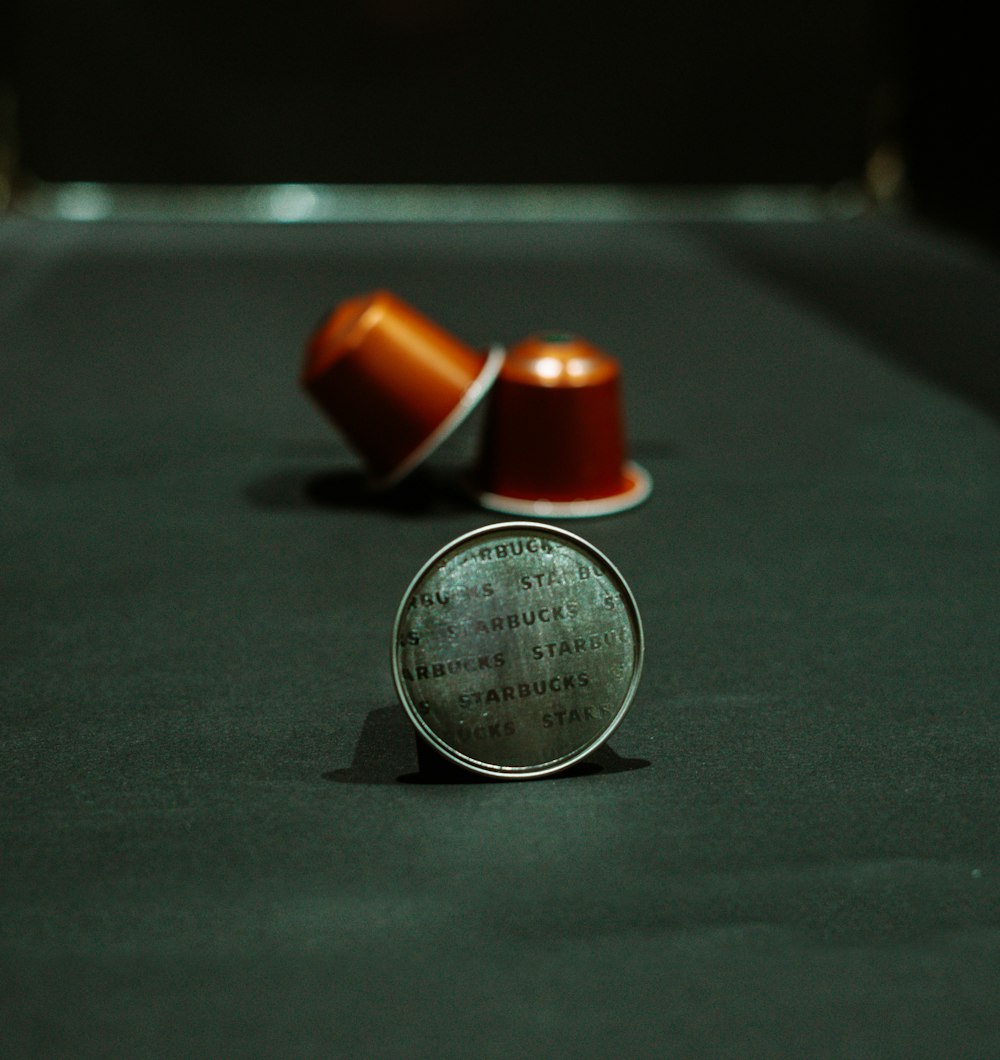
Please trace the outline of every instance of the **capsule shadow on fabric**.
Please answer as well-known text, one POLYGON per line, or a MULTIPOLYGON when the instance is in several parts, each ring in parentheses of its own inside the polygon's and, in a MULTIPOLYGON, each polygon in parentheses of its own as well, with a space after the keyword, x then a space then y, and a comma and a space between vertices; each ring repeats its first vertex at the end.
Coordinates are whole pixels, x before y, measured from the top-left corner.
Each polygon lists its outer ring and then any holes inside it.
POLYGON ((466 419, 493 384, 505 355, 498 345, 481 355, 389 291, 382 290, 345 300, 330 313, 308 341, 300 382, 305 390, 362 459, 368 469, 370 486, 377 491, 391 488, 431 455, 466 419))
POLYGON ((649 496, 653 484, 647 471, 627 458, 625 420, 621 397, 621 373, 618 361, 582 338, 562 333, 543 333, 529 337, 509 350, 490 396, 478 461, 468 483, 475 498, 484 508, 521 516, 578 518, 612 514, 637 506, 649 496))

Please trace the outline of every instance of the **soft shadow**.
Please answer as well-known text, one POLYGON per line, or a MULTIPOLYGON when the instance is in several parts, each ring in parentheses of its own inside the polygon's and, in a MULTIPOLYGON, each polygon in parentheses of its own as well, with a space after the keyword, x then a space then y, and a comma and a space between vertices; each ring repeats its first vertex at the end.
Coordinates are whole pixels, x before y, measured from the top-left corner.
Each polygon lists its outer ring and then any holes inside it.
POLYGON ((675 460, 682 454, 675 442, 646 440, 631 442, 628 455, 640 461, 675 460))
MULTIPOLYGON (((420 740, 407 719, 401 706, 395 705, 373 709, 365 718, 350 766, 324 773, 323 778, 332 782, 363 784, 392 784, 399 783, 432 785, 502 783, 506 782, 467 771, 444 758, 420 740)), ((650 761, 639 758, 623 758, 604 743, 583 761, 560 772, 537 780, 554 780, 624 772, 649 767, 650 761)))
POLYGON ((319 510, 385 511, 400 515, 419 516, 465 512, 476 506, 463 491, 457 476, 436 469, 418 468, 394 488, 381 492, 372 490, 364 473, 356 468, 321 471, 296 469, 276 472, 249 483, 243 490, 244 497, 255 508, 272 511, 319 510))
POLYGON ((324 773, 324 779, 340 783, 373 784, 394 784, 401 773, 414 770, 418 765, 414 731, 400 704, 370 710, 364 720, 351 763, 348 767, 324 773))
MULTIPOLYGON (((417 748, 418 768, 417 772, 401 775, 397 778, 400 783, 433 785, 444 784, 506 783, 510 781, 471 773, 445 759, 420 741, 417 748)), ((631 771, 648 767, 651 763, 647 759, 621 757, 607 745, 603 744, 597 748, 584 760, 556 773, 536 778, 524 778, 532 782, 557 781, 580 777, 631 771)))
MULTIPOLYGON (((707 233, 737 264, 863 338, 887 358, 936 385, 960 396, 995 418, 1000 418, 1000 358, 996 358, 996 272, 987 266, 976 270, 944 267, 929 256, 914 254, 907 258, 856 253, 846 257, 841 245, 833 243, 831 253, 808 252, 808 240, 781 241, 785 229, 765 225, 714 227, 707 233)), ((878 234, 869 232, 868 241, 878 240, 878 234)))

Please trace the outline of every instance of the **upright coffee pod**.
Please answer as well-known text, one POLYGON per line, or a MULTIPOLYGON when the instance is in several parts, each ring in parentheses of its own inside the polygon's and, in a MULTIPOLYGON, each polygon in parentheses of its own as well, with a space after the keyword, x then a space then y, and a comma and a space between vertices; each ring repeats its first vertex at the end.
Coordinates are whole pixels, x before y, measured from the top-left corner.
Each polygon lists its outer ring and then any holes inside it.
POLYGON ((336 307, 309 340, 301 378, 303 387, 366 463, 373 488, 384 489, 396 484, 431 454, 462 423, 492 385, 504 356, 501 348, 494 347, 486 354, 479 354, 387 290, 348 299, 336 307))
POLYGON ((643 657, 643 634, 635 599, 621 574, 601 552, 579 537, 561 529, 533 522, 508 522, 487 526, 457 538, 429 559, 407 589, 396 616, 392 642, 392 674, 400 700, 419 736, 447 759, 473 772, 499 778, 528 778, 553 773, 585 758, 615 730, 627 711, 638 687, 643 657))
POLYGON ((491 393, 478 463, 471 482, 472 493, 483 507, 510 514, 535 517, 590 517, 620 512, 642 503, 653 487, 649 473, 627 458, 625 424, 620 391, 621 370, 616 360, 587 341, 569 334, 534 335, 510 349, 491 393))

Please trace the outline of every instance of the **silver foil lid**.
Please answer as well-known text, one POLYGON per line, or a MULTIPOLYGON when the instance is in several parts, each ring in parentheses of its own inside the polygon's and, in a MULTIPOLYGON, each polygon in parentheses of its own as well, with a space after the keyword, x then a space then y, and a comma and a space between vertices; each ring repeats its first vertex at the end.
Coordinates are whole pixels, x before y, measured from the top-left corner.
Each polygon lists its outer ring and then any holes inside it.
POLYGON ((477 773, 506 778, 528 778, 555 772, 577 762, 601 744, 623 719, 638 686, 643 656, 643 630, 634 598, 622 575, 600 551, 578 536, 561 529, 535 522, 506 522, 487 526, 459 537, 432 557, 413 580, 400 605, 393 631, 392 672, 399 697, 419 735, 446 758, 477 773))

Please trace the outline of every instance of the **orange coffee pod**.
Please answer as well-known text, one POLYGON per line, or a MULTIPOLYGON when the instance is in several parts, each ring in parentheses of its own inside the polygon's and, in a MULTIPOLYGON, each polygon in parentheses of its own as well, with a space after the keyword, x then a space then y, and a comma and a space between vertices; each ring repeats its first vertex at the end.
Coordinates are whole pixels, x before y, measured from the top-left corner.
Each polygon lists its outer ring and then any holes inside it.
POLYGON ((527 338, 509 351, 491 394, 480 455, 473 483, 474 494, 483 507, 506 513, 531 516, 586 517, 616 513, 638 505, 648 497, 653 483, 647 471, 627 459, 624 418, 620 394, 620 367, 615 359, 586 341, 573 335, 545 333, 527 338))
POLYGON ((301 380, 302 386, 363 459, 370 472, 370 485, 379 490, 396 484, 426 458, 462 423, 494 382, 503 359, 503 349, 494 346, 484 355, 473 350, 388 290, 352 297, 337 306, 309 339, 301 380))

